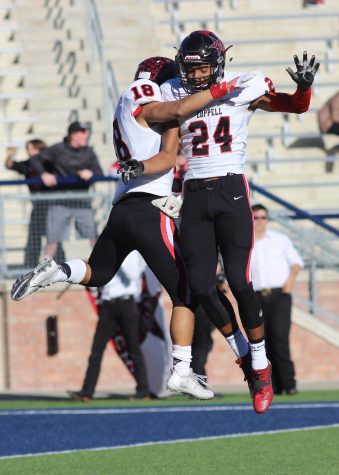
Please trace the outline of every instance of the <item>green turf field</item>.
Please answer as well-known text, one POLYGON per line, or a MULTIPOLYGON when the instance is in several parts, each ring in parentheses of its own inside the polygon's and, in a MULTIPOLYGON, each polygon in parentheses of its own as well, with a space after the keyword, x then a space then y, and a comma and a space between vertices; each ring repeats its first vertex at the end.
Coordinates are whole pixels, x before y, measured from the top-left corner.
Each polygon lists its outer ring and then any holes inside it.
POLYGON ((0 474, 5 475, 109 475, 115 474, 132 475, 220 475, 224 474, 245 475, 279 474, 302 475, 337 475, 339 471, 339 429, 322 429, 288 433, 232 438, 184 443, 169 444, 92 452, 83 452, 60 455, 28 457, 0 461, 0 474))
MULTIPOLYGON (((27 457, 4 460, 0 460, 0 475, 116 475, 211 475, 274 474, 316 475, 339 474, 339 427, 328 429, 316 429, 282 433, 238 437, 180 443, 175 443, 102 451, 84 451, 67 454, 27 457)), ((41 400, 9 400, 3 395, 0 400, 0 409, 43 408, 120 406, 181 405, 187 404, 187 398, 178 396, 159 401, 142 401, 134 402, 121 399, 100 399, 87 404, 64 400, 59 401, 41 400)), ((314 391, 301 393, 295 396, 283 396, 275 397, 275 403, 290 402, 339 401, 339 391, 314 391)), ((216 404, 249 402, 249 397, 245 395, 228 394, 209 403, 216 404)), ((189 399, 189 404, 202 404, 189 399)))

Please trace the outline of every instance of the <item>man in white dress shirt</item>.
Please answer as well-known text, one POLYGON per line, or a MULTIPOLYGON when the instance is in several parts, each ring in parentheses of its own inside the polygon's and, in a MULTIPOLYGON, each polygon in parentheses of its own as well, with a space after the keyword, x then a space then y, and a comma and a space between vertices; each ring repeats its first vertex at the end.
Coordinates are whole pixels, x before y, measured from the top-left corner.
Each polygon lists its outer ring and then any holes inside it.
POLYGON ((127 350, 134 367, 133 374, 137 384, 135 398, 140 399, 149 399, 149 392, 146 368, 140 345, 139 332, 139 311, 136 302, 140 297, 142 289, 142 275, 145 270, 146 265, 141 256, 136 250, 129 254, 112 280, 101 289, 101 302, 99 306, 99 316, 93 341, 86 374, 81 391, 68 391, 71 398, 88 402, 92 399, 98 379, 104 351, 108 342, 119 327, 126 341, 127 350))
POLYGON ((252 208, 255 226, 255 241, 251 261, 251 270, 253 286, 260 300, 264 316, 266 349, 268 357, 271 361, 273 370, 272 374, 273 386, 275 394, 280 394, 284 391, 290 395, 297 394, 294 364, 290 355, 289 335, 291 324, 291 318, 292 298, 291 293, 295 279, 303 265, 303 260, 287 235, 268 229, 268 211, 266 207, 260 204, 255 204, 252 208))

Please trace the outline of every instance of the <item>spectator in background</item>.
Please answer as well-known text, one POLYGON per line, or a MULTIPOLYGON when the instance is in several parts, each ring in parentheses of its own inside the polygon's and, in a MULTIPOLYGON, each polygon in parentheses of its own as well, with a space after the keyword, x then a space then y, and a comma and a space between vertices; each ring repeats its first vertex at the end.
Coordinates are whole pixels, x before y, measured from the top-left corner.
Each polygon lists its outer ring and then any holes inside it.
POLYGON ((145 262, 137 251, 133 251, 126 258, 115 276, 110 282, 100 289, 99 315, 85 378, 81 391, 68 391, 72 399, 88 402, 92 399, 99 376, 103 353, 109 340, 119 327, 125 339, 130 359, 134 364, 134 375, 137 385, 134 399, 150 399, 146 368, 140 346, 139 329, 139 320, 140 316, 138 307, 136 303, 141 294, 142 280, 142 275, 145 269, 145 262))
MULTIPOLYGON (((32 167, 41 178, 45 185, 54 191, 87 191, 90 186, 90 179, 95 175, 104 175, 98 160, 92 148, 88 146, 89 128, 87 124, 79 122, 73 122, 68 126, 67 136, 63 141, 40 151, 38 155, 31 158, 30 163, 32 167), (58 184, 57 177, 79 177, 81 181, 75 184, 58 184)), ((72 193, 67 201, 65 193, 65 199, 58 199, 48 208, 47 225, 47 244, 45 252, 46 256, 54 257, 56 253, 57 243, 68 238, 71 219, 74 219, 76 229, 80 237, 89 239, 93 246, 97 236, 96 226, 90 199, 72 199, 72 193)))
POLYGON ((339 92, 338 92, 333 96, 319 109, 318 114, 318 118, 319 128, 322 133, 327 134, 334 134, 339 136, 339 92))
POLYGON ((291 325, 292 298, 291 293, 295 279, 303 265, 303 261, 287 235, 268 229, 268 209, 259 203, 252 207, 255 225, 255 241, 251 261, 251 270, 254 289, 260 300, 263 312, 265 327, 265 337, 267 354, 272 364, 273 371, 272 376, 273 386, 275 394, 281 394, 284 390, 289 396, 297 393, 294 365, 291 359, 290 352, 289 336, 291 325))
MULTIPOLYGON (((335 135, 339 137, 339 92, 338 92, 333 96, 319 109, 318 114, 318 121, 319 129, 322 134, 330 134, 335 135)), ((327 156, 339 155, 339 146, 338 144, 333 147, 327 150, 327 156)), ((334 162, 329 160, 330 161, 326 161, 326 171, 331 172, 333 171, 334 162)))
MULTIPOLYGON (((36 266, 40 258, 42 242, 42 237, 46 235, 46 223, 49 201, 47 200, 33 199, 28 231, 28 236, 25 248, 24 261, 24 268, 30 268, 36 266)), ((30 164, 30 160, 16 161, 14 159, 16 152, 15 147, 8 147, 5 165, 8 169, 13 170, 26 177, 26 179, 35 178, 38 176, 30 164)), ((39 153, 47 147, 46 143, 39 139, 32 139, 26 143, 26 150, 29 158, 39 153)), ((29 185, 30 191, 35 198, 37 193, 49 191, 47 187, 42 185, 29 185)), ((65 260, 65 255, 61 243, 57 242, 56 259, 60 261, 65 260)))

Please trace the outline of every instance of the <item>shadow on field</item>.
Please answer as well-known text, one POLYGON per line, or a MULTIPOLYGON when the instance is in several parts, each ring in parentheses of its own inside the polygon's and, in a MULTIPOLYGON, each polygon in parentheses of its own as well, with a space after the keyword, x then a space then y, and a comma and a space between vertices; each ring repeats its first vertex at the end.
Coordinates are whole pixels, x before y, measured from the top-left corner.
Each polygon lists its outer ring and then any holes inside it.
POLYGON ((53 401, 65 401, 69 400, 69 398, 64 396, 54 396, 30 394, 14 394, 16 393, 7 394, 9 393, 3 394, 0 393, 0 401, 19 401, 23 400, 36 401, 44 401, 48 400, 53 401))
MULTIPOLYGON (((74 401, 69 396, 59 395, 61 396, 43 394, 39 395, 37 394, 17 393, 0 393, 0 401, 52 401, 65 402, 74 401)), ((120 394, 111 393, 111 394, 95 396, 92 401, 109 401, 113 400, 126 401, 134 400, 132 395, 120 394)), ((160 399, 155 395, 151 395, 150 399, 155 400, 160 399)), ((167 398, 160 398, 162 399, 168 399, 167 398)), ((78 400, 73 402, 79 402, 78 400)))

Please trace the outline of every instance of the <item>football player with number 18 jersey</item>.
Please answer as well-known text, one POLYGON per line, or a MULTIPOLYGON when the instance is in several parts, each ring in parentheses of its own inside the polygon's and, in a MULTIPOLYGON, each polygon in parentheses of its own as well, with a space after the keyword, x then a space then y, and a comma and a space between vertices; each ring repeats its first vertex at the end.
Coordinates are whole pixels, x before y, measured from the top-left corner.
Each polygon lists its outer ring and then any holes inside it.
MULTIPOLYGON (((150 268, 167 291, 172 301, 173 309, 171 324, 171 333, 173 344, 173 357, 175 365, 167 387, 176 392, 183 392, 200 399, 209 399, 213 397, 213 393, 205 384, 203 379, 193 373, 190 367, 191 357, 191 346, 194 324, 194 315, 188 307, 189 295, 185 270, 176 239, 175 227, 172 219, 151 203, 156 199, 160 199, 170 194, 173 175, 173 171, 165 171, 149 177, 140 177, 133 181, 122 181, 119 185, 113 201, 113 207, 106 225, 97 241, 87 263, 80 259, 71 259, 59 266, 51 259, 46 260, 30 272, 18 278, 13 286, 11 295, 14 300, 19 300, 56 282, 66 281, 93 287, 102 287, 112 279, 128 254, 134 250, 139 251, 150 268)), ((228 85, 224 82, 207 89, 196 95, 177 101, 161 103, 160 85, 165 81, 178 75, 174 61, 161 57, 153 57, 140 63, 133 82, 122 94, 114 118, 114 143, 117 156, 122 161, 131 159, 135 164, 156 154, 167 166, 167 170, 174 167, 178 146, 178 137, 163 130, 155 124, 182 118, 203 107, 216 98, 224 95, 226 90, 232 90, 236 84, 228 85)))

